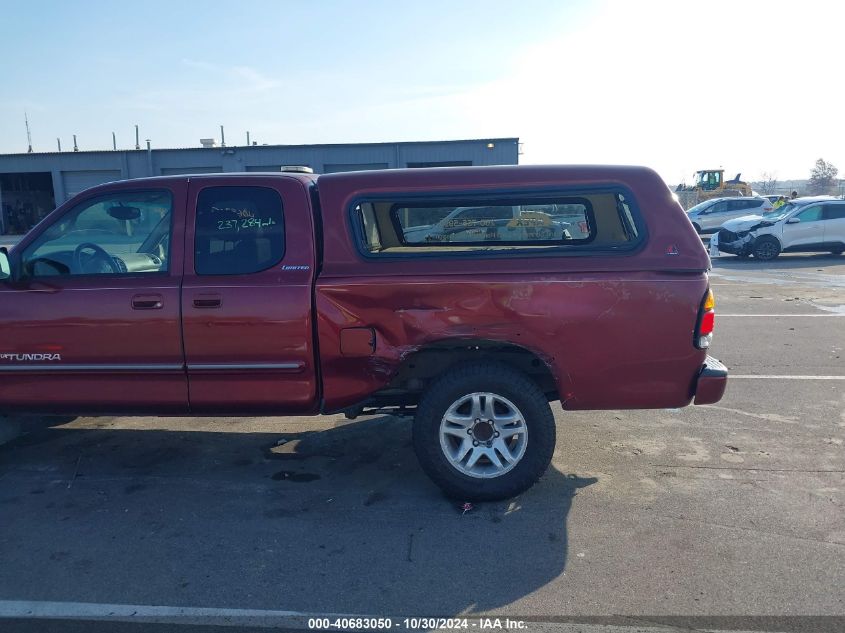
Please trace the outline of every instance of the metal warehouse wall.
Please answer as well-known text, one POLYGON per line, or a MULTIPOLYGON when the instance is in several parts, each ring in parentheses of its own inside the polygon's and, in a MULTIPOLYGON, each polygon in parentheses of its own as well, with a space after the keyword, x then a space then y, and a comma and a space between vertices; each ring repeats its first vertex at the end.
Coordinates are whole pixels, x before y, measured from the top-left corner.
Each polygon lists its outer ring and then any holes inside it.
POLYGON ((518 164, 519 144, 517 137, 473 140, 332 145, 238 146, 204 148, 67 152, 0 155, 0 174, 16 174, 42 172, 51 173, 56 205, 60 204, 86 187, 111 180, 183 173, 237 172, 264 170, 276 171, 283 165, 307 165, 317 173, 387 166, 391 168, 407 167, 409 163, 456 163, 478 165, 518 164))

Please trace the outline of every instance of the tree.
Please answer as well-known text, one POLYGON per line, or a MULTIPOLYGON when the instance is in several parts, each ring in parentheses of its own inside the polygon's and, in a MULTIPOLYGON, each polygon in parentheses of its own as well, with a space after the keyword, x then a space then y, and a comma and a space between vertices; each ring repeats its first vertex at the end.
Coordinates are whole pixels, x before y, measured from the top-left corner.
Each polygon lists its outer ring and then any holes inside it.
POLYGON ((832 193, 835 189, 837 184, 836 179, 839 170, 831 163, 827 162, 820 157, 813 167, 808 185, 810 193, 815 194, 825 194, 832 193))
POLYGON ((759 184, 762 194, 774 194, 777 188, 778 183, 777 174, 774 172, 762 172, 759 184))

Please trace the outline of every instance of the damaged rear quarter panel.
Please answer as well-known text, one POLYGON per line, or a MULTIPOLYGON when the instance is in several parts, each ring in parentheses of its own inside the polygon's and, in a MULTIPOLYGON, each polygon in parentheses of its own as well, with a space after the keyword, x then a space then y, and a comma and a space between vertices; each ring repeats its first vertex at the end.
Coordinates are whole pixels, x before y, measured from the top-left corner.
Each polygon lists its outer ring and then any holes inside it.
POLYGON ((559 397, 569 409, 640 408, 681 406, 690 403, 689 381, 678 379, 703 363, 705 353, 691 346, 699 302, 707 287, 706 275, 682 276, 647 273, 513 275, 497 273, 447 276, 438 278, 409 276, 330 279, 318 282, 316 297, 321 358, 326 410, 336 410, 359 402, 391 381, 404 357, 430 344, 449 339, 482 339, 509 342, 532 351, 549 365, 557 382, 559 397), (344 357, 340 352, 340 330, 351 327, 374 327, 376 334, 375 354, 362 357, 344 357))

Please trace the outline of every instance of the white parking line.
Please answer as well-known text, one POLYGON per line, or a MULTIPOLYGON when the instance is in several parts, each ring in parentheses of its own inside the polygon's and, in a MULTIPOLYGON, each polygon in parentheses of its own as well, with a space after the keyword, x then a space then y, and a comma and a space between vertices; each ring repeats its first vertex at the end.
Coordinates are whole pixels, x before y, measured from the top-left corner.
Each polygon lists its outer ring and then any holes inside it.
POLYGON ((845 376, 841 375, 757 375, 735 375, 728 373, 729 379, 770 379, 793 380, 845 380, 845 376))

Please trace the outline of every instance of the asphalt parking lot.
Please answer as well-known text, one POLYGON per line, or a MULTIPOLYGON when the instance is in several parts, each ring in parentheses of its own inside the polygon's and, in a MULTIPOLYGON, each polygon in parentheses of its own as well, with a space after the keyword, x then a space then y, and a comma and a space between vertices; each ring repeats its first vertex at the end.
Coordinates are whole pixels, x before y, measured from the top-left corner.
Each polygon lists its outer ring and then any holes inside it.
MULTIPOLYGON (((717 296, 717 328, 712 351, 733 373, 726 396, 718 405, 654 411, 563 412, 557 405, 558 443, 551 471, 536 487, 512 502, 481 504, 466 512, 440 494, 419 469, 410 444, 410 424, 395 418, 252 418, 248 419, 92 418, 24 421, 29 433, 0 447, 0 615, 55 613, 83 617, 124 612, 165 621, 231 623, 242 617, 267 618, 326 613, 395 616, 490 614, 531 619, 529 629, 589 621, 589 616, 631 616, 619 630, 662 630, 660 616, 845 616, 845 257, 795 255, 768 263, 715 258, 712 284, 717 296)), ((754 629, 752 621, 739 620, 734 628, 754 629)))

